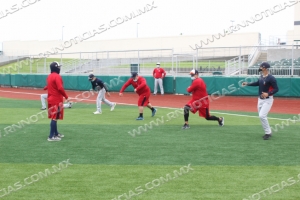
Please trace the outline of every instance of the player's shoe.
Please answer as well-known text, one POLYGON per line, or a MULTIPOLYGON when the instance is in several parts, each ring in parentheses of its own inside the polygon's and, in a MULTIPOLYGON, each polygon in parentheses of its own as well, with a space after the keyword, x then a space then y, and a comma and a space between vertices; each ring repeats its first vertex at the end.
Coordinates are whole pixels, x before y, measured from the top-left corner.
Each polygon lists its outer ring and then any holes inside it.
POLYGON ((72 104, 73 103, 69 102, 69 107, 67 108, 72 108, 72 104))
POLYGON ((154 117, 157 111, 158 110, 154 108, 154 110, 152 112, 152 117, 154 117))
POLYGON ((63 138, 65 136, 62 134, 57 134, 59 135, 55 135, 55 137, 63 138))
POLYGON ((220 126, 224 126, 224 117, 220 117, 223 119, 220 121, 218 121, 219 125, 220 126))
POLYGON ((46 110, 46 108, 41 108, 41 110, 46 110))
POLYGON ((93 114, 102 114, 102 112, 96 111, 97 112, 93 112, 93 114))
POLYGON ((56 137, 49 138, 49 136, 47 140, 50 141, 60 141, 61 139, 62 138, 56 137))
POLYGON ((116 105, 116 103, 114 103, 111 108, 110 111, 113 111, 116 105))
POLYGON ((136 120, 144 120, 143 117, 138 116, 140 117, 136 118, 136 120))
POLYGON ((183 129, 189 129, 190 128, 189 124, 184 124, 182 128, 183 129))
POLYGON ((265 134, 263 137, 264 140, 268 140, 272 135, 270 134, 265 134))

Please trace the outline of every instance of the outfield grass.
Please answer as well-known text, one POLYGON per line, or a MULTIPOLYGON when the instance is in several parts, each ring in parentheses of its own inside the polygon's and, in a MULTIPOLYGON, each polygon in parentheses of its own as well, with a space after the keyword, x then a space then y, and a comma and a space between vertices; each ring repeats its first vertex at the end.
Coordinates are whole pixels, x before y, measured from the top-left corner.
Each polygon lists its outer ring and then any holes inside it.
MULTIPOLYGON (((14 74, 19 73, 37 73, 37 66, 44 66, 44 59, 35 59, 30 66, 30 63, 24 60, 22 63, 21 67, 19 69, 14 66, 19 63, 17 62, 12 63, 2 66, 0 66, 0 73, 10 73, 14 74)), ((225 68, 225 62, 213 61, 210 62, 206 61, 200 62, 198 62, 198 68, 202 67, 203 69, 208 68, 214 68, 217 70, 218 68, 223 69, 225 68)), ((193 62, 181 62, 178 64, 178 68, 193 68, 193 62)), ((142 63, 141 62, 140 67, 145 68, 154 68, 156 67, 156 63, 142 63)), ((50 62, 56 61, 61 62, 61 58, 47 58, 46 63, 47 61, 47 68, 50 62)), ((161 67, 164 68, 172 68, 172 63, 170 62, 163 62, 165 63, 161 63, 161 67)), ((123 64, 125 65, 120 65, 112 66, 112 68, 130 68, 130 64, 123 64)), ((75 59, 69 59, 63 58, 61 63, 66 63, 72 60, 77 60, 75 59)), ((176 68, 176 64, 174 61, 173 66, 174 70, 176 68)))
MULTIPOLYGON (((109 107, 103 104, 103 115, 92 115, 96 105, 80 103, 74 105, 72 109, 65 110, 65 119, 58 122, 58 130, 66 136, 59 142, 50 142, 46 140, 49 133, 49 119, 41 118, 35 123, 27 124, 21 129, 16 127, 16 131, 5 136, 4 128, 27 118, 40 112, 40 101, 18 100, 0 98, 0 130, 2 134, 0 141, 0 198, 4 193, 2 187, 11 192, 2 199, 15 200, 24 199, 113 199, 124 193, 132 199, 145 200, 186 200, 219 199, 232 200, 245 198, 277 184, 282 185, 282 181, 286 181, 293 176, 296 183, 286 186, 278 192, 268 194, 263 199, 281 200, 286 199, 298 199, 300 186, 297 176, 300 172, 300 165, 298 152, 300 135, 297 130, 299 124, 293 124, 275 133, 269 141, 262 140, 263 131, 258 118, 246 116, 257 116, 257 113, 244 113, 230 112, 220 115, 225 117, 225 127, 219 127, 216 122, 211 122, 194 115, 190 115, 190 130, 181 130, 184 116, 180 115, 176 118, 167 118, 169 113, 175 110, 159 108, 156 116, 152 119, 149 109, 144 112, 145 121, 135 121, 138 114, 136 106, 126 106, 118 105, 113 112, 109 112, 109 107), (164 123, 141 132, 133 138, 128 132, 152 121, 163 119, 164 123), (25 184, 24 179, 40 172, 44 172, 49 168, 52 174, 29 185, 25 184), (71 165, 55 173, 52 166, 68 159, 71 165), (181 167, 189 165, 191 170, 176 176, 175 169, 179 172, 181 167), (150 185, 153 189, 147 189, 145 185, 154 180, 159 181, 156 187, 150 185), (24 186, 16 191, 14 184, 19 181, 24 186), (167 178, 168 173, 172 178, 163 182, 161 177, 167 178), (247 115, 242 117, 228 114, 234 114, 247 115), (140 196, 134 188, 139 188, 140 196)), ((294 115, 269 114, 274 118, 289 118, 294 115)), ((270 124, 274 125, 282 121, 275 119, 270 119, 270 124)), ((225 111, 215 111, 225 113, 225 111)))
MULTIPOLYGON (((13 74, 20 73, 37 73, 37 66, 44 66, 44 59, 33 59, 32 63, 30 64, 29 60, 23 60, 19 62, 15 62, 1 66, 0 67, 0 73, 9 73, 13 74), (19 68, 15 67, 15 65, 21 66, 19 68)), ((49 67, 49 63, 56 61, 61 63, 61 61, 64 63, 75 59, 70 59, 62 58, 64 59, 56 58, 48 58, 46 59, 47 67, 49 67)))

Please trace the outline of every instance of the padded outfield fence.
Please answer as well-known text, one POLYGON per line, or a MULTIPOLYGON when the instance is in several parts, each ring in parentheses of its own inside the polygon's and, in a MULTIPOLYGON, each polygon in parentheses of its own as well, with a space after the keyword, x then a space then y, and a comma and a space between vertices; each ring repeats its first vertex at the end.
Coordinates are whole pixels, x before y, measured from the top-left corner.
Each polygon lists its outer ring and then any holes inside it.
MULTIPOLYGON (((237 76, 232 77, 218 76, 203 76, 202 79, 206 82, 208 93, 217 96, 222 95, 245 96, 258 96, 258 87, 242 87, 241 83, 245 81, 249 82, 257 80, 258 76, 237 77, 237 76)), ((0 74, 0 85, 8 87, 22 87, 43 88, 46 84, 47 74, 0 74)), ((279 88, 279 92, 274 96, 287 97, 300 97, 300 78, 282 77, 276 77, 279 88)), ((188 94, 186 89, 191 83, 190 77, 180 77, 166 76, 163 82, 165 93, 174 94, 188 94)), ((87 91, 91 89, 91 85, 86 75, 62 75, 64 86, 66 90, 87 91)), ((120 91, 121 87, 131 76, 98 76, 94 74, 106 83, 110 91, 116 92, 120 91)), ((152 76, 145 76, 148 84, 152 92, 154 87, 154 80, 152 76)), ((129 86, 125 91, 129 92, 133 92, 133 87, 129 86)))

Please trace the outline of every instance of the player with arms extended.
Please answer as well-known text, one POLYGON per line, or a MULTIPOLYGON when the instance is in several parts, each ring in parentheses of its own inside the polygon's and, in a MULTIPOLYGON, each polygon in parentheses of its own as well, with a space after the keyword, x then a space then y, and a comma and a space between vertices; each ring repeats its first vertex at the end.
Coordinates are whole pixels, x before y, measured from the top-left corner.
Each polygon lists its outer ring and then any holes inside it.
POLYGON ((68 97, 63 87, 63 82, 61 76, 59 75, 61 66, 58 62, 52 62, 50 65, 51 74, 49 75, 47 79, 48 93, 48 116, 51 120, 50 125, 50 134, 48 138, 48 141, 60 141, 63 136, 64 138, 64 135, 58 133, 57 126, 57 120, 63 120, 64 110, 63 103, 63 99, 64 97, 68 103, 68 97))
POLYGON ((139 113, 139 117, 135 119, 138 120, 143 120, 143 114, 144 106, 147 106, 152 112, 152 117, 156 115, 155 114, 157 110, 153 107, 149 101, 150 95, 150 89, 147 84, 145 78, 141 76, 138 76, 138 73, 134 72, 132 72, 132 76, 131 77, 122 87, 120 91, 119 96, 123 96, 123 93, 126 88, 130 85, 132 85, 134 88, 134 92, 136 92, 139 96, 138 103, 139 113))
POLYGON ((116 103, 113 103, 108 100, 105 97, 106 92, 109 97, 110 95, 110 93, 109 93, 107 88, 105 84, 104 84, 102 80, 96 77, 92 74, 90 74, 88 79, 91 81, 92 87, 94 91, 96 89, 98 92, 98 94, 96 102, 97 111, 93 113, 96 114, 102 114, 101 105, 102 101, 103 102, 109 106, 111 107, 111 111, 113 111, 116 105, 116 103))
POLYGON ((265 132, 265 134, 263 137, 264 140, 268 140, 271 136, 272 133, 269 124, 267 117, 268 113, 270 110, 272 106, 274 99, 273 100, 273 95, 279 91, 275 77, 270 74, 268 70, 270 66, 267 62, 263 62, 260 66, 259 71, 259 72, 263 72, 259 79, 255 82, 250 83, 244 82, 241 84, 244 86, 259 86, 258 95, 259 96, 257 105, 259 117, 263 128, 265 132))
POLYGON ((207 120, 211 120, 218 121, 219 125, 222 126, 224 125, 224 117, 221 117, 211 116, 209 112, 209 106, 208 95, 206 89, 206 85, 204 81, 200 78, 199 77, 199 73, 197 70, 193 70, 190 72, 191 78, 193 81, 190 87, 187 88, 187 92, 192 93, 192 98, 184 107, 184 117, 185 123, 182 128, 182 129, 186 129, 190 128, 189 123, 188 125, 189 111, 191 111, 194 115, 198 110, 200 118, 201 117, 203 117, 207 120))

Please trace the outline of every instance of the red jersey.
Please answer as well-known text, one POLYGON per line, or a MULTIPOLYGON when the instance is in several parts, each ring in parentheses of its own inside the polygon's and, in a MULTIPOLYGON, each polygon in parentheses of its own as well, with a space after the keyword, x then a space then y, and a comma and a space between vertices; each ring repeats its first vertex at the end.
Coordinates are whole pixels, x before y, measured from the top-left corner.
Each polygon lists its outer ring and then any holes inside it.
POLYGON ((187 92, 192 93, 192 100, 199 100, 207 96, 208 96, 206 89, 206 85, 202 78, 196 78, 192 83, 190 87, 187 88, 187 92))
POLYGON ((46 86, 48 90, 48 104, 54 105, 58 105, 59 103, 63 102, 63 98, 64 96, 67 100, 68 98, 68 97, 63 87, 63 83, 62 79, 60 75, 54 72, 47 77, 47 86, 46 86))
POLYGON ((138 76, 138 79, 135 83, 131 77, 123 86, 120 91, 120 93, 123 93, 126 88, 130 85, 131 85, 136 89, 136 93, 139 95, 147 93, 150 93, 150 89, 147 84, 146 81, 146 79, 144 77, 138 76))
POLYGON ((166 75, 166 73, 164 69, 162 68, 156 68, 153 70, 153 74, 154 78, 164 78, 166 75))

